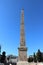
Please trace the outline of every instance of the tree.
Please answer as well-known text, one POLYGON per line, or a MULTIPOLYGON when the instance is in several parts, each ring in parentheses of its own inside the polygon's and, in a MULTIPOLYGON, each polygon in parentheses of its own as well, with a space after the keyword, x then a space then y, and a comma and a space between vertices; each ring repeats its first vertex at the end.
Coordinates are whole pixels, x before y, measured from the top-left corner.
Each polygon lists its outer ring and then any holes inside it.
POLYGON ((33 57, 29 57, 28 60, 28 62, 33 62, 33 57))
POLYGON ((43 61, 43 52, 42 54, 42 63, 43 61))
POLYGON ((1 59, 1 63, 5 63, 6 61, 6 52, 4 50, 2 53, 1 59))
POLYGON ((0 63, 1 61, 1 53, 0 55, 0 63))
POLYGON ((33 58, 34 62, 37 62, 37 59, 35 54, 34 52, 33 58))
POLYGON ((42 54, 40 50, 38 48, 38 51, 36 55, 37 57, 37 61, 40 62, 41 62, 42 58, 42 54))

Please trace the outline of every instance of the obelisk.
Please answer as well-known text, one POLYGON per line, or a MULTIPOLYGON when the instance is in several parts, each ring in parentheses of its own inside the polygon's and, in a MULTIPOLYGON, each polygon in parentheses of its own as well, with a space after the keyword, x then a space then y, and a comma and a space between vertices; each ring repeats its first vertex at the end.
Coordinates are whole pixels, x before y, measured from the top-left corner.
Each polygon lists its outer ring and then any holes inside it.
POLYGON ((20 31, 20 47, 18 49, 19 52, 18 61, 17 65, 28 65, 27 58, 27 49, 25 41, 25 37, 24 26, 24 9, 22 9, 21 12, 21 18, 20 31))

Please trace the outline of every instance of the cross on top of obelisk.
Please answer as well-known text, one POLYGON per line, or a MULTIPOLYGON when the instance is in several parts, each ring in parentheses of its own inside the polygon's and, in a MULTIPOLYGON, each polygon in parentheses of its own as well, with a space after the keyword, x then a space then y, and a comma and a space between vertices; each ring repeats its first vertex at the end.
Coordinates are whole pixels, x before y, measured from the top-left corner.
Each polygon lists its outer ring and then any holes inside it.
POLYGON ((22 9, 21 12, 21 27, 20 31, 21 29, 20 34, 20 46, 25 46, 25 39, 24 28, 24 9, 22 9))

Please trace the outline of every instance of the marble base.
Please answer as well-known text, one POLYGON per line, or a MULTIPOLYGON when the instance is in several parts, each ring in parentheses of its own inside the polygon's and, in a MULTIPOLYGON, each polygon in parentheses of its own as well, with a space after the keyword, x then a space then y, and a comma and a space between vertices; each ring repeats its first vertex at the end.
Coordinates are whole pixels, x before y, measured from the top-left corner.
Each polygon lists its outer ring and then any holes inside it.
POLYGON ((17 65, 28 65, 30 64, 26 61, 19 61, 18 60, 17 65))

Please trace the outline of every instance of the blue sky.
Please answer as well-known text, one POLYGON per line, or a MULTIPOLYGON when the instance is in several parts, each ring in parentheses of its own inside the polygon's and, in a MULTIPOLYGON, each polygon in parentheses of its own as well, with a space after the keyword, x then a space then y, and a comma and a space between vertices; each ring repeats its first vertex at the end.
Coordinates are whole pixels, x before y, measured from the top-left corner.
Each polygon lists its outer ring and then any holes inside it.
POLYGON ((0 0, 0 42, 2 49, 2 51, 6 51, 7 56, 9 54, 18 55, 18 49, 20 42, 20 27, 21 13, 21 9, 24 8, 24 20, 25 30, 25 34, 26 46, 28 47, 28 51, 27 52, 28 56, 34 53, 35 51, 36 53, 39 48, 42 52, 43 50, 43 0, 0 0))

